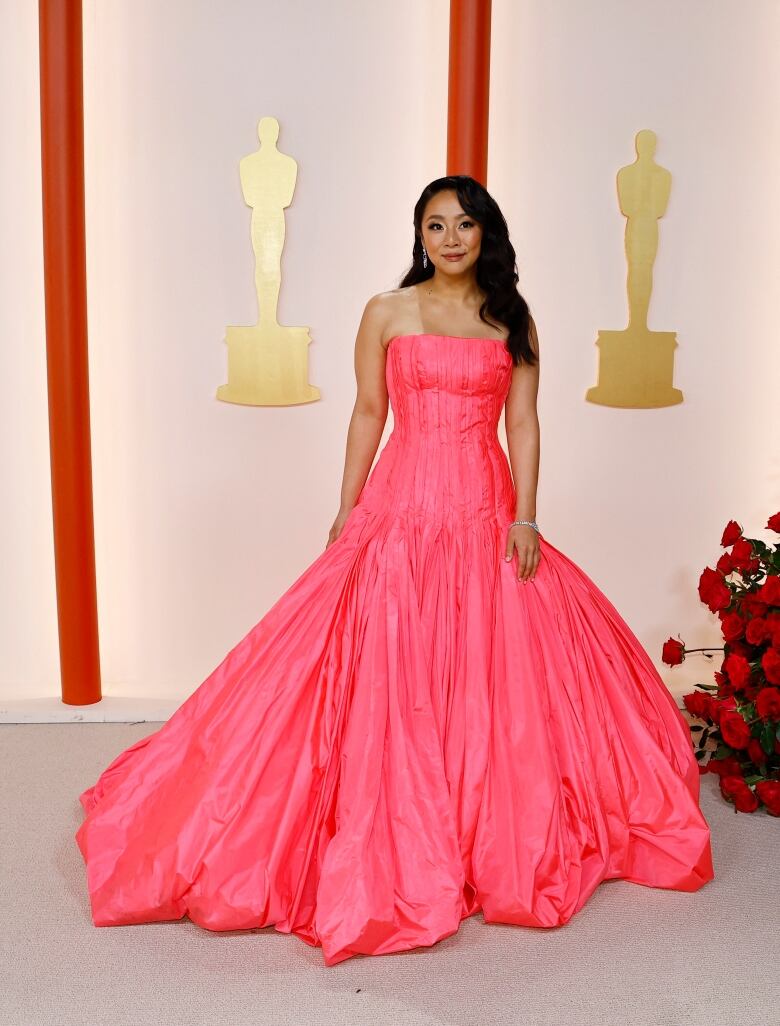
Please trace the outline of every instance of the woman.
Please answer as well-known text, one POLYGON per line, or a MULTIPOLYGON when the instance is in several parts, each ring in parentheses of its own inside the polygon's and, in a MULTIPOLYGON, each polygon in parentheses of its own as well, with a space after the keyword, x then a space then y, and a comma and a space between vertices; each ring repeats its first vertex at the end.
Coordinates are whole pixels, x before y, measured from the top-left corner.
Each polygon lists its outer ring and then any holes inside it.
POLYGON ((515 259, 504 217, 486 190, 467 175, 432 181, 415 205, 413 265, 397 290, 373 297, 365 307, 356 342, 357 400, 349 429, 340 507, 325 549, 162 727, 121 753, 80 797, 86 816, 76 835, 87 869, 93 922, 99 926, 182 918, 217 931, 272 926, 321 947, 328 966, 359 953, 380 954, 433 944, 456 931, 462 918, 482 910, 485 921, 549 928, 567 923, 602 880, 618 877, 649 886, 695 891, 713 877, 709 828, 698 806, 699 776, 685 720, 635 635, 596 585, 543 535, 534 520, 540 438, 536 410, 540 346, 527 304, 518 292, 515 259), (370 476, 391 400, 395 426, 370 476), (510 461, 498 442, 496 427, 504 406, 510 461))

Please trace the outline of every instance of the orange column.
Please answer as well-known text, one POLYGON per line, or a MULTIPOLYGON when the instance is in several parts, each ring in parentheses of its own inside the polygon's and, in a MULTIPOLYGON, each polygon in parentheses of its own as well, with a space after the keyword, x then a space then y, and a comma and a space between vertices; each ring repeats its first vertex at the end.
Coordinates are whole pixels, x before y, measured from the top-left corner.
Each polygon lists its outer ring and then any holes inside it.
POLYGON ((487 179, 491 14, 491 0, 450 0, 447 166, 447 174, 469 174, 486 187, 487 179))
POLYGON ((101 699, 93 524, 88 369, 84 190, 82 51, 82 0, 39 0, 39 31, 43 229, 49 428, 56 584, 62 699, 66 704, 84 705, 101 699))

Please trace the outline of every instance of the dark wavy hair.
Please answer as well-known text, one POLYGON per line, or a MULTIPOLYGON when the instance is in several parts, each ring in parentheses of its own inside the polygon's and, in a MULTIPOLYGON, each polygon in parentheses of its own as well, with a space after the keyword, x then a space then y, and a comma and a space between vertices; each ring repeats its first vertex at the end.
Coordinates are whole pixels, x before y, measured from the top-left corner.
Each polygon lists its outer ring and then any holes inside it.
POLYGON ((415 235, 411 266, 399 283, 399 287, 407 287, 429 279, 434 275, 434 268, 430 260, 425 268, 422 263, 422 217, 429 200, 443 190, 455 190, 464 211, 482 226, 481 252, 476 265, 476 282, 486 297, 479 310, 479 318, 487 324, 486 313, 509 329, 507 347, 512 356, 514 365, 524 361, 532 365, 538 361, 529 340, 531 317, 528 304, 517 288, 518 276, 515 251, 510 241, 507 223, 498 205, 483 185, 469 175, 449 175, 433 180, 423 190, 414 208, 414 223, 415 235))

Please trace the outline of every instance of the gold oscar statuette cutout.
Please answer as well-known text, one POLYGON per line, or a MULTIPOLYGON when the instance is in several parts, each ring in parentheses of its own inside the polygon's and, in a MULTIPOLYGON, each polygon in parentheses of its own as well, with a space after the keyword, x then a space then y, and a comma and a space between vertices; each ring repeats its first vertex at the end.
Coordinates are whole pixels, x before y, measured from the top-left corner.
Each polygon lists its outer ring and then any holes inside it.
POLYGON ((652 272, 658 246, 658 221, 666 211, 671 187, 671 173, 654 162, 656 135, 652 130, 640 130, 635 137, 636 162, 620 169, 617 176, 617 188, 620 210, 626 218, 625 249, 628 267, 627 284, 629 314, 628 325, 624 330, 599 330, 597 344, 599 351, 598 383, 586 391, 586 400, 606 406, 629 408, 656 408, 674 405, 683 402, 683 392, 673 386, 674 351, 677 346, 676 333, 648 330, 647 317, 652 287, 652 272))
POLYGON ((277 310, 281 279, 281 257, 285 236, 284 208, 291 204, 297 176, 297 162, 276 148, 280 123, 273 117, 263 117, 258 124, 259 149, 243 158, 239 163, 241 185, 245 202, 252 209, 251 239, 255 257, 255 282, 258 304, 258 320, 255 326, 227 326, 225 339, 228 350, 228 383, 218 386, 216 393, 218 399, 232 403, 262 406, 278 406, 312 402, 320 398, 320 390, 308 383, 308 347, 311 340, 308 328, 282 326, 277 323, 277 310))

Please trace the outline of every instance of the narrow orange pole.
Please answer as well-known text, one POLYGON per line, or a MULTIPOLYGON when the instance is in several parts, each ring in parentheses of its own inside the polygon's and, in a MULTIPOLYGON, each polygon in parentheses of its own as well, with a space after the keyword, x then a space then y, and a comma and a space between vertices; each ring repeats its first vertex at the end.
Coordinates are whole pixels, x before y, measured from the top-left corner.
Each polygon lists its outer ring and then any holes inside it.
POLYGON ((62 700, 67 704, 82 705, 101 700, 93 521, 88 371, 85 233, 82 58, 82 0, 39 0, 39 32, 43 229, 49 429, 53 521, 62 700))
POLYGON ((487 181, 490 56, 491 16, 491 0, 450 0, 447 165, 447 174, 468 174, 485 186, 487 181))

